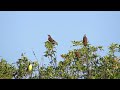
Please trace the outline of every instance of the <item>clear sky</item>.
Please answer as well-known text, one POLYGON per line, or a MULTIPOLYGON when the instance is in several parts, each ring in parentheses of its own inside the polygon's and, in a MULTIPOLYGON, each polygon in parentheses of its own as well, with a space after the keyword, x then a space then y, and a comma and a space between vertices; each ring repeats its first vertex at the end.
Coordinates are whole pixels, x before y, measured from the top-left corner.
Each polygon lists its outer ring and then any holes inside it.
POLYGON ((71 41, 74 40, 82 40, 84 34, 86 34, 90 43, 93 45, 101 45, 105 47, 106 47, 112 43, 119 43, 120 45, 120 11, 0 11, 0 55, 10 63, 15 62, 21 57, 21 53, 25 52, 27 57, 31 60, 35 61, 35 58, 32 52, 32 48, 35 51, 36 55, 39 59, 40 60, 45 51, 44 42, 48 39, 47 35, 50 34, 58 43, 57 51, 58 59, 61 60, 60 56, 62 53, 66 53, 71 49, 70 46, 72 45, 71 41))

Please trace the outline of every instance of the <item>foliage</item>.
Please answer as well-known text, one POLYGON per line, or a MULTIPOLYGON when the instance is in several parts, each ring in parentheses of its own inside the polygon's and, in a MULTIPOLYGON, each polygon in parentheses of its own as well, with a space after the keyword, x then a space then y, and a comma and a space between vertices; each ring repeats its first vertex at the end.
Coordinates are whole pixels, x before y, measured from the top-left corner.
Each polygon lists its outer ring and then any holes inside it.
POLYGON ((57 55, 56 45, 52 44, 50 41, 46 41, 45 44, 46 51, 44 52, 44 56, 49 59, 49 63, 51 63, 47 66, 40 66, 37 60, 33 62, 26 57, 26 56, 22 54, 21 57, 16 63, 12 64, 8 64, 6 60, 2 59, 1 58, 0 65, 0 78, 3 79, 119 79, 120 77, 120 58, 116 53, 120 54, 120 45, 115 43, 113 43, 107 48, 109 49, 108 53, 104 56, 99 55, 98 52, 103 51, 104 51, 103 47, 101 46, 93 46, 88 42, 87 41, 87 46, 84 46, 82 41, 72 41, 72 46, 74 49, 67 51, 69 52, 61 55, 61 56, 63 60, 60 60, 57 64, 57 60, 56 53, 57 55), (32 64, 32 71, 28 71, 28 68, 29 64, 32 64))
POLYGON ((2 59, 1 58, 0 65, 0 79, 12 79, 14 70, 15 70, 15 66, 14 68, 11 64, 8 64, 6 60, 2 59))

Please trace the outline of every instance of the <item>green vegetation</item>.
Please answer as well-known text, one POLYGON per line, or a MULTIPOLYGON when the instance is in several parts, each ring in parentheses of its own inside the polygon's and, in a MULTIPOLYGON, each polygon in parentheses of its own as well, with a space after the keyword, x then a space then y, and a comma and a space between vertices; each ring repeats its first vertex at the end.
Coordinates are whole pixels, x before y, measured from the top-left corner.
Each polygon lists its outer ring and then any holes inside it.
POLYGON ((120 57, 116 55, 116 52, 120 53, 120 45, 118 44, 113 43, 107 48, 109 49, 108 53, 104 56, 99 55, 98 52, 103 51, 104 51, 103 47, 101 46, 93 46, 89 43, 88 42, 86 46, 84 46, 83 41, 72 41, 72 46, 74 49, 68 51, 68 53, 64 54, 63 54, 60 56, 64 59, 57 63, 56 53, 57 53, 56 49, 57 44, 52 44, 49 40, 45 42, 45 46, 46 50, 44 56, 45 58, 46 56, 49 60, 50 61, 48 66, 40 66, 40 65, 37 59, 35 62, 33 62, 27 58, 24 54, 22 54, 20 59, 18 59, 16 63, 12 64, 7 63, 7 61, 3 59, 0 60, 0 79, 120 79, 120 57), (32 70, 28 70, 28 68, 31 63, 32 67, 32 70))

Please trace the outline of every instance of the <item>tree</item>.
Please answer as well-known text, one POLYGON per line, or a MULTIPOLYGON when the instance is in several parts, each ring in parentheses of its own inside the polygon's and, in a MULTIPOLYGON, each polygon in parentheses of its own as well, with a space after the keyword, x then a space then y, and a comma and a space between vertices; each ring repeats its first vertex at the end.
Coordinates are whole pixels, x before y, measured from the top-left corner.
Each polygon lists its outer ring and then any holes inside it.
POLYGON ((13 77, 13 72, 15 71, 15 67, 12 65, 7 63, 7 61, 2 58, 0 62, 0 79, 12 79, 13 77))
MULTIPOLYGON (((52 39, 50 41, 50 36, 48 40, 48 41, 45 42, 45 46, 46 50, 44 53, 44 56, 49 59, 49 65, 45 66, 40 66, 38 62, 37 57, 36 60, 37 61, 32 62, 32 60, 29 60, 23 53, 16 63, 12 64, 7 63, 7 61, 3 59, 1 59, 0 64, 0 78, 3 79, 119 79, 120 77, 120 57, 115 53, 120 53, 120 45, 115 43, 112 43, 108 48, 108 53, 104 56, 99 55, 98 52, 103 51, 104 51, 103 47, 101 46, 94 46, 89 43, 87 38, 84 34, 83 40, 79 41, 72 41, 72 49, 67 51, 69 52, 61 55, 61 56, 63 60, 59 60, 61 61, 57 63, 57 59, 56 54, 57 52, 56 47, 58 44, 56 41, 52 39), (30 71, 29 68, 30 64, 32 67, 32 69, 30 71), (52 42, 56 42, 57 44, 56 44, 52 42)), ((33 53, 35 57, 36 57, 34 51, 33 53)))

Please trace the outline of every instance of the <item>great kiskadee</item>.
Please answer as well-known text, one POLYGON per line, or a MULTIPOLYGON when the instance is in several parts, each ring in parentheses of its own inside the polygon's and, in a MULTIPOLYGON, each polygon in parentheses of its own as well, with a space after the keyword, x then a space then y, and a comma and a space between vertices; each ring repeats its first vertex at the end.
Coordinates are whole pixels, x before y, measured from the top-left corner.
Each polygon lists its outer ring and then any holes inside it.
POLYGON ((30 71, 32 71, 32 64, 29 64, 28 69, 30 71))

